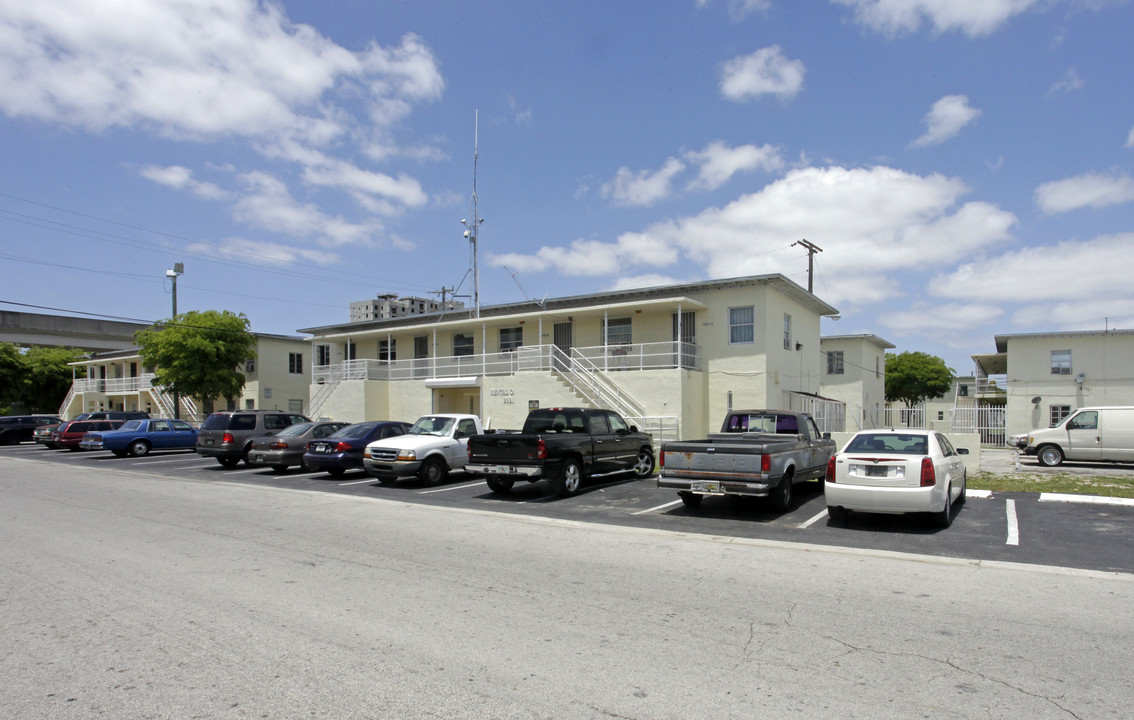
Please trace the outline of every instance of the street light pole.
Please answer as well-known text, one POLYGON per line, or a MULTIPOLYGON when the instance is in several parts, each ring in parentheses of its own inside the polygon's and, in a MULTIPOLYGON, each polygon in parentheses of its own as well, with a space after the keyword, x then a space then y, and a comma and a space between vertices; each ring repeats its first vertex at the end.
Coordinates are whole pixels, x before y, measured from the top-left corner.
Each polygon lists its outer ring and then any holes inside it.
MULTIPOLYGON (((172 270, 166 270, 166 276, 170 278, 172 283, 172 312, 171 321, 174 321, 177 315, 177 279, 179 275, 184 273, 184 265, 180 262, 176 262, 172 270)), ((180 419, 180 402, 179 391, 175 388, 173 393, 174 415, 174 419, 180 419)))

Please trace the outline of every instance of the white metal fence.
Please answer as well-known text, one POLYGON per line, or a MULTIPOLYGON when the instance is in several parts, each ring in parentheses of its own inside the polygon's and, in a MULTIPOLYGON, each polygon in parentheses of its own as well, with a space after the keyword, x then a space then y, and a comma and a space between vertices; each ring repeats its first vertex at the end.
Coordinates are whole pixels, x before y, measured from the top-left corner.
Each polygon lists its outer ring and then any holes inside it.
POLYGON ((1004 446, 1007 440, 1006 431, 1006 412, 1004 407, 994 406, 982 406, 978 407, 958 407, 953 409, 951 420, 951 432, 959 433, 980 434, 981 444, 987 446, 1004 446))

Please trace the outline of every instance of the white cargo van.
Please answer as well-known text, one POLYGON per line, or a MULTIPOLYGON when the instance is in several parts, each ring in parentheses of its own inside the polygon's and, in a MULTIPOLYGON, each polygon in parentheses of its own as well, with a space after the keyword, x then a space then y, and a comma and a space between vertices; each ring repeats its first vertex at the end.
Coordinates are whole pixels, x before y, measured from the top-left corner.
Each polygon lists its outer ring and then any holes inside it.
POLYGON ((1117 407, 1089 407, 1080 409, 1053 428, 1032 430, 1029 434, 1024 452, 1029 455, 1036 455, 1040 463, 1046 466, 1057 466, 1065 460, 1080 461, 1134 462, 1134 407, 1126 406, 1117 407))

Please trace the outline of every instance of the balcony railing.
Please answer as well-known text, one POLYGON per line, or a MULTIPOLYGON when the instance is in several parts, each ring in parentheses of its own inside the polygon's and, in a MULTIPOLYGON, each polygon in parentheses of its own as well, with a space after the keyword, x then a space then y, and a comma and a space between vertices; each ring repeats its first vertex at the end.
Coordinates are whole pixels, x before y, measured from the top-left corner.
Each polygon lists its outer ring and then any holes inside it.
MULTIPOLYGON (((312 371, 313 382, 334 384, 346 380, 376 380, 387 381, 437 379, 476 376, 505 376, 523 372, 569 371, 572 360, 560 352, 556 354, 554 345, 521 346, 514 351, 473 355, 386 361, 373 359, 348 360, 334 365, 315 366, 312 371)), ((699 347, 689 343, 663 342, 576 348, 572 349, 572 357, 577 357, 597 369, 607 371, 659 369, 699 369, 699 347)))
POLYGON ((153 373, 148 373, 137 377, 125 378, 89 379, 76 379, 73 384, 74 391, 78 393, 89 392, 98 392, 108 394, 120 394, 142 392, 150 389, 153 373))

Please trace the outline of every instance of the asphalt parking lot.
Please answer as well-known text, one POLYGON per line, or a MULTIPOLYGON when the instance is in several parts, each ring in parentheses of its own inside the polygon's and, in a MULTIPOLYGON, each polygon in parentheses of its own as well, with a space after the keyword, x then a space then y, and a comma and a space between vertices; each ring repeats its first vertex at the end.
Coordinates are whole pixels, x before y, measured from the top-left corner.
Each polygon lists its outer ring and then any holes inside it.
MULTIPOLYGON (((107 452, 76 452, 49 450, 33 443, 0 448, 3 474, 33 472, 36 462, 66 463, 79 475, 96 470, 137 474, 139 483, 169 480, 236 483, 294 491, 344 494, 398 502, 432 505, 477 512, 517 514, 556 519, 639 527, 659 530, 812 545, 818 551, 828 547, 867 553, 905 553, 971 562, 1024 563, 1094 571, 1134 573, 1134 501, 1096 503, 1087 498, 1049 498, 1033 493, 971 493, 949 529, 940 530, 919 516, 851 515, 846 524, 830 522, 819 483, 800 486, 791 512, 775 513, 762 499, 708 498, 696 509, 686 508, 672 491, 658 489, 654 478, 640 480, 626 475, 591 479, 575 497, 549 498, 545 482, 518 485, 507 495, 492 494, 482 480, 454 472, 445 483, 431 487, 415 481, 388 486, 358 471, 337 479, 324 473, 276 473, 267 468, 222 468, 216 461, 188 452, 156 452, 143 458, 118 458, 107 452)), ((1134 467, 1106 464, 1085 467, 1068 463, 1057 469, 1042 468, 1031 458, 1021 458, 1021 471, 1040 473, 1055 471, 1099 474, 1134 473, 1134 467)), ((981 469, 993 472, 1016 472, 1015 454, 1008 449, 982 452, 981 469)))

